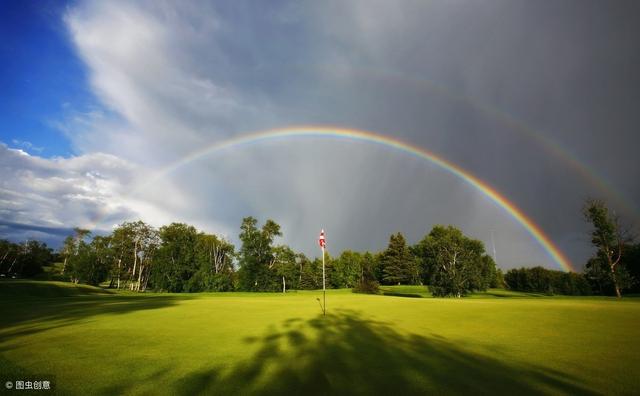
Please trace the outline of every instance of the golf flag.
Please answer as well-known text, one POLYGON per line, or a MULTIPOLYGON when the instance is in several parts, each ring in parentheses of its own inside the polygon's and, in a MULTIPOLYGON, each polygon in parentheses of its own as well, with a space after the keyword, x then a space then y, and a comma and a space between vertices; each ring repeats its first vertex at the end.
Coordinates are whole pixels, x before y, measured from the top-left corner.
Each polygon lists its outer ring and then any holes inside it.
POLYGON ((323 229, 322 229, 320 234, 318 242, 319 242, 319 246, 322 248, 324 248, 326 244, 325 238, 325 234, 323 229))
POLYGON ((318 242, 322 250, 322 264, 323 286, 323 302, 322 307, 323 313, 326 317, 326 290, 325 267, 325 258, 324 249, 326 245, 326 243, 324 229, 322 229, 319 237, 318 242))

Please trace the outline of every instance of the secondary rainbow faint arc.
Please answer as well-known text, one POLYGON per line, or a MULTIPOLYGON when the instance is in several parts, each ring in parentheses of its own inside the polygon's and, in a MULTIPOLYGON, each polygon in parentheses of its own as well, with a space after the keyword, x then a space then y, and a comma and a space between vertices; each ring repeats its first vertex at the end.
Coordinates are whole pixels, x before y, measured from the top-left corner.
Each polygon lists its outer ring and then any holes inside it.
MULTIPOLYGON (((609 181, 568 149, 549 137, 533 128, 514 115, 497 106, 469 95, 458 93, 435 81, 418 75, 413 75, 393 70, 361 65, 353 65, 348 69, 343 70, 353 71, 355 76, 361 75, 370 78, 378 79, 405 84, 409 87, 422 89, 457 102, 463 103, 475 109, 480 111, 491 119, 499 122, 520 135, 532 140, 547 152, 565 163, 572 169, 606 196, 613 198, 631 215, 636 219, 640 219, 640 212, 637 204, 614 188, 609 181)), ((335 72, 332 65, 315 64, 314 67, 320 67, 335 72)), ((296 65, 301 68, 310 67, 307 65, 296 65)))
POLYGON ((480 191, 505 210, 532 235, 554 261, 565 271, 575 271, 568 259, 536 223, 532 220, 515 205, 495 189, 466 170, 431 152, 421 147, 407 143, 401 140, 369 131, 323 126, 301 126, 272 129, 250 133, 212 144, 201 149, 195 151, 163 168, 144 184, 135 189, 138 190, 182 166, 220 150, 271 140, 306 137, 333 138, 344 138, 357 141, 362 141, 390 147, 426 160, 462 179, 480 191))

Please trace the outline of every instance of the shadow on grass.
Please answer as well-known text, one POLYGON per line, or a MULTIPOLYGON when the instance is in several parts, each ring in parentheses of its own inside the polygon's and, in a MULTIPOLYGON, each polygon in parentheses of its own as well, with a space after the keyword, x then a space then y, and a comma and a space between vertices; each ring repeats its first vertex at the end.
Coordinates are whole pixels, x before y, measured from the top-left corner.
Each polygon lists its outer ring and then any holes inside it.
POLYGON ((485 291, 476 293, 477 296, 489 296, 499 298, 530 298, 549 297, 553 295, 531 292, 518 292, 496 291, 485 291))
POLYGON ((443 394, 536 394, 545 393, 594 394, 574 380, 560 373, 537 367, 527 366, 471 353, 442 338, 400 334, 387 324, 364 319, 354 312, 344 311, 307 321, 291 321, 283 323, 284 330, 271 332, 258 339, 246 339, 247 343, 260 343, 258 351, 245 363, 232 368, 214 367, 192 373, 176 382, 171 393, 187 395, 198 394, 254 394, 265 395, 286 394, 385 394, 406 395, 443 394))
POLYGON ((3 300, 8 299, 24 299, 62 297, 75 296, 98 295, 114 294, 113 291, 82 284, 74 284, 69 282, 49 281, 43 281, 30 279, 28 280, 0 280, 0 296, 3 300))
POLYGON ((411 293, 407 293, 388 291, 384 291, 382 294, 386 296, 404 297, 411 298, 423 298, 423 296, 419 294, 411 293))
MULTIPOLYGON (((47 283, 30 282, 28 294, 24 294, 23 286, 19 286, 14 289, 4 289, 0 294, 2 298, 2 311, 0 315, 0 343, 15 337, 33 334, 43 331, 66 326, 97 315, 110 314, 124 314, 141 310, 158 309, 174 305, 180 300, 190 299, 190 296, 160 295, 119 295, 96 288, 83 287, 73 288, 47 283)), ((8 283, 1 285, 6 288, 8 283)))

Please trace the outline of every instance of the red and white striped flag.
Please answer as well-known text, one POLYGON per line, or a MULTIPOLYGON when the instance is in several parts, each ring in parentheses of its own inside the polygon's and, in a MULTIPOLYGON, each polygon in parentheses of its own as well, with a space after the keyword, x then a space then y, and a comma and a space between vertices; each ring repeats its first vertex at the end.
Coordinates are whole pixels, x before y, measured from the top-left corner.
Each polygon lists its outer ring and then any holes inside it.
POLYGON ((318 242, 320 247, 323 248, 326 246, 325 235, 324 230, 322 229, 320 234, 318 242))

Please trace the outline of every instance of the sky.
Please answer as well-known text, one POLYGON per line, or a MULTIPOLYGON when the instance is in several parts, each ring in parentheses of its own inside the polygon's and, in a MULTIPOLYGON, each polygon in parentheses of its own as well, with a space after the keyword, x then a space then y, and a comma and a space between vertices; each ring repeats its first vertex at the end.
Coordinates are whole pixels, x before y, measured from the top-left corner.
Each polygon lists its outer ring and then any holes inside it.
POLYGON ((638 2, 567 0, 560 2, 504 1, 277 1, 273 2, 127 1, 49 1, 1 3, 0 19, 0 237, 13 240, 40 239, 55 247, 76 225, 104 234, 123 221, 141 219, 155 226, 183 221, 237 243, 242 217, 255 216, 261 224, 270 217, 282 226, 283 236, 277 241, 312 256, 319 255, 316 238, 323 227, 331 255, 346 249, 380 251, 386 247, 391 233, 403 232, 409 243, 417 243, 435 224, 450 224, 483 241, 502 269, 538 265, 558 269, 558 264, 522 223, 475 186, 431 162, 388 146, 350 139, 321 136, 263 140, 211 151, 194 159, 193 152, 259 131, 311 126, 369 131, 433 153, 491 187, 533 221, 579 271, 593 252, 581 208, 587 198, 603 199, 633 231, 640 225, 640 111, 640 26, 636 22, 638 2))

